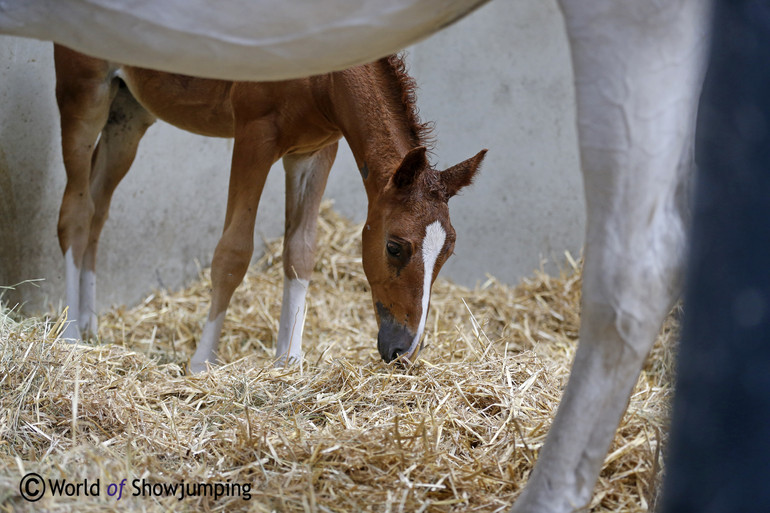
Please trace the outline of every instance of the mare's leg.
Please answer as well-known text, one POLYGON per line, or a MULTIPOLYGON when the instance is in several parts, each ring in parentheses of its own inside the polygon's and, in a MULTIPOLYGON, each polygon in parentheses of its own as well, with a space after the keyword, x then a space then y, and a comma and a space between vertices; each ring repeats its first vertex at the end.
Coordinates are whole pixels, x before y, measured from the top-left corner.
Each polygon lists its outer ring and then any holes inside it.
POLYGON ((631 0, 562 0, 574 65, 577 90, 578 125, 587 207, 587 226, 580 340, 568 385, 545 444, 526 487, 511 511, 545 513, 578 511, 589 502, 605 456, 641 368, 663 320, 678 294, 684 247, 693 131, 707 24, 706 2, 699 0, 674 0, 662 3, 631 0))
POLYGON ((240 284, 246 272, 252 256, 255 220, 261 195, 270 167, 279 157, 274 142, 276 138, 274 126, 270 120, 258 120, 236 124, 235 137, 224 231, 214 253, 212 264, 212 305, 199 344, 189 363, 189 370, 194 373, 206 370, 206 362, 215 363, 217 348, 226 311, 235 288, 240 284))
POLYGON ((87 57, 55 44, 54 53, 56 68, 56 95, 60 113, 63 160, 67 175, 67 182, 63 196, 59 217, 58 228, 59 243, 65 260, 66 299, 68 310, 68 323, 63 334, 63 338, 79 340, 80 276, 89 235, 94 206, 90 191, 91 164, 95 143, 108 118, 109 109, 117 87, 111 79, 111 68, 107 62, 87 57))
POLYGON ((139 142, 149 126, 155 121, 155 117, 143 108, 133 97, 126 87, 122 86, 118 90, 110 108, 108 120, 103 129, 93 157, 90 190, 94 205, 94 213, 92 217, 87 246, 83 257, 80 278, 79 329, 84 336, 95 336, 97 332, 97 320, 95 298, 96 278, 95 271, 98 243, 101 232, 108 215, 111 198, 116 188, 128 171, 134 160, 139 142))
POLYGON ((283 161, 286 172, 286 192, 285 237, 283 255, 284 274, 283 297, 276 350, 277 364, 282 365, 300 360, 304 319, 305 296, 314 265, 317 219, 322 197, 330 170, 337 152, 337 142, 312 154, 284 156, 283 161))

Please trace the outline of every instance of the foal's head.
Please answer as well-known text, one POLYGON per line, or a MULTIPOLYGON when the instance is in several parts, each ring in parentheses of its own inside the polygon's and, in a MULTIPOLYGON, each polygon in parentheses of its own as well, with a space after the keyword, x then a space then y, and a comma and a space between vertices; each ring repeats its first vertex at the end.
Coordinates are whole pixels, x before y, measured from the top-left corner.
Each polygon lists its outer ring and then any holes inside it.
POLYGON ((408 153, 377 198, 370 202, 367 220, 363 230, 363 267, 372 290, 373 302, 379 327, 378 349, 384 361, 389 362, 399 357, 412 359, 421 347, 421 340, 426 321, 432 284, 442 266, 453 251, 456 235, 449 218, 448 200, 462 188, 470 184, 478 170, 487 150, 442 172, 432 169, 427 160, 425 147, 419 146, 408 153))

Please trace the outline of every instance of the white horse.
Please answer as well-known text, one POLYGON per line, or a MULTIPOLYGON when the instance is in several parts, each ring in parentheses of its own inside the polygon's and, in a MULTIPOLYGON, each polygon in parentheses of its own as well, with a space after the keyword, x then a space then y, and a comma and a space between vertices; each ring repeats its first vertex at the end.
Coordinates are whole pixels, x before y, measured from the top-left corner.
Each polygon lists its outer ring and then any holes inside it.
MULTIPOLYGON (((513 507, 513 512, 562 513, 582 509, 589 501, 604 459, 641 368, 663 320, 679 294, 686 237, 689 181, 691 176, 694 121, 707 44, 710 0, 560 0, 570 44, 575 75, 579 140, 587 206, 587 225, 580 341, 568 386, 538 461, 522 494, 513 507)), ((173 61, 174 71, 195 74, 210 70, 211 74, 230 79, 276 79, 264 73, 280 73, 287 79, 292 55, 307 57, 307 45, 298 45, 288 33, 285 46, 279 39, 270 40, 274 50, 283 51, 273 71, 242 67, 259 60, 224 51, 173 61)), ((44 38, 38 22, 27 34, 20 13, 23 6, 37 6, 37 15, 46 15, 50 0, 11 0, 0 5, 0 32, 44 38)), ((393 50, 364 45, 346 46, 350 63, 371 60, 393 50)), ((157 47, 143 47, 131 63, 151 67, 157 47)), ((240 14, 255 34, 262 28, 258 9, 240 14)), ((379 21, 391 31, 409 16, 382 16, 379 21)), ((349 33, 323 30, 322 37, 343 40, 349 33)), ((75 47, 105 58, 97 41, 91 48, 75 47)), ((327 63, 313 72, 327 71, 340 64, 327 63)), ((49 36, 59 42, 73 45, 61 36, 49 36)), ((378 25, 377 14, 364 21, 378 25)), ((319 5, 340 4, 338 0, 326 0, 319 5)), ((413 3, 427 5, 429 0, 408 0, 413 3)), ((312 49, 316 57, 323 53, 319 46, 312 49)), ((90 0, 89 6, 104 0, 90 0)))
POLYGON ((561 0, 570 44, 575 76, 579 141, 586 198, 587 220, 579 343, 570 378, 544 446, 527 485, 511 512, 558 513, 580 510, 588 504, 605 457, 641 369, 663 321, 679 294, 686 246, 695 118, 705 64, 710 8, 708 0, 561 0))

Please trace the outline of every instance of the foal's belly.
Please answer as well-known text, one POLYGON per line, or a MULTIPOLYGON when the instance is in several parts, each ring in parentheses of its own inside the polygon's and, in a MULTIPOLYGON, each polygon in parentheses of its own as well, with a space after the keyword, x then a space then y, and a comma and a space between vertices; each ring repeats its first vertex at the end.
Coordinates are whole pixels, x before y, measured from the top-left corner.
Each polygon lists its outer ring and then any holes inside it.
POLYGON ((202 135, 217 137, 233 137, 233 111, 229 96, 234 82, 199 78, 125 66, 120 69, 118 76, 124 80, 132 94, 142 106, 159 118, 179 128, 202 135))

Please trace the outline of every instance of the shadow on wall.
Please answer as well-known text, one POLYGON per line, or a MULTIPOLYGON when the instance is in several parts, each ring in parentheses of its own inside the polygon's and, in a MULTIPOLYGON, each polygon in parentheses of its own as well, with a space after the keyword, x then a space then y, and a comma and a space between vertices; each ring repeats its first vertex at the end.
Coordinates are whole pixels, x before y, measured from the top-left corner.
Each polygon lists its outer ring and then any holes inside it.
POLYGON ((59 121, 51 123, 51 117, 56 116, 53 83, 52 51, 40 52, 41 43, 5 38, 0 48, 0 59, 4 65, 0 72, 3 87, 0 93, 0 204, 0 285, 9 286, 18 285, 15 290, 6 291, 1 298, 11 307, 20 302, 26 288, 37 286, 24 281, 48 278, 34 272, 42 268, 55 269, 49 265, 41 266, 40 259, 45 258, 43 250, 56 235, 56 225, 50 223, 51 214, 56 212, 64 177, 58 168, 56 156, 59 145, 56 128, 59 121), (29 233, 40 234, 30 238, 29 233))
MULTIPOLYGON (((2 145, 0 145, 0 263, 0 284, 11 284, 13 277, 20 275, 19 252, 15 249, 19 247, 19 240, 14 221, 18 216, 13 191, 10 169, 2 145)), ((0 142, 5 135, 0 131, 0 142)))

